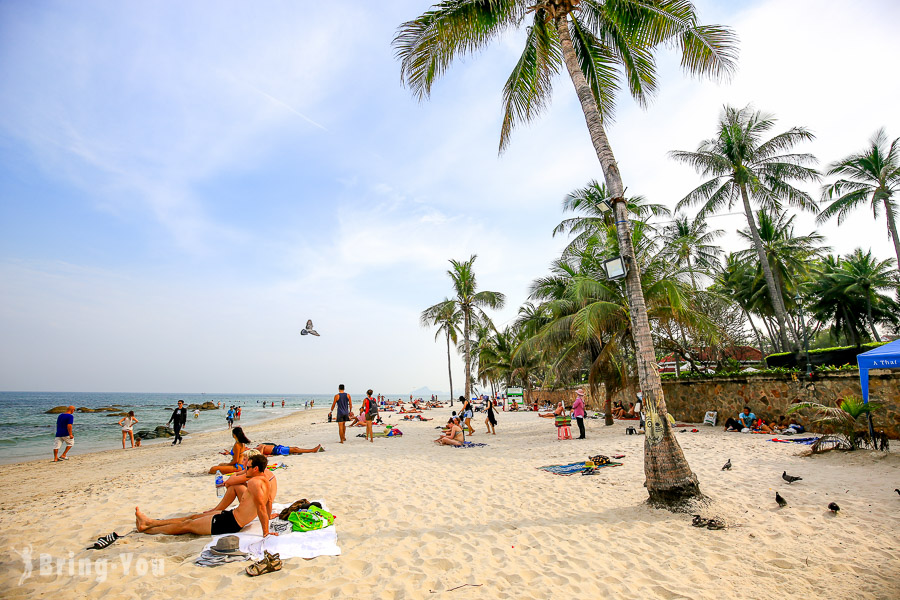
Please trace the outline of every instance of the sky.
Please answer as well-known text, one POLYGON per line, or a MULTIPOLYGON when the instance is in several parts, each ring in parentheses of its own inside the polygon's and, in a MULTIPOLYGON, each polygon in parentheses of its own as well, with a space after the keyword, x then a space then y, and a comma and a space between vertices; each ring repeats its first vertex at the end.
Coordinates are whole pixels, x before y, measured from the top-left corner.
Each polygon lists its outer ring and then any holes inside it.
MULTIPOLYGON (((522 31, 511 31, 479 54, 458 60, 434 87, 431 99, 420 103, 403 86, 390 43, 398 26, 430 8, 430 1, 265 2, 82 2, 6 0, 0 3, 0 391, 331 393, 342 382, 352 391, 408 392, 423 386, 449 392, 446 345, 418 323, 421 311, 451 294, 448 259, 464 260, 474 254, 479 288, 506 293, 507 307, 491 314, 500 327, 513 321, 534 279, 545 274, 567 240, 552 236, 565 194, 602 176, 571 83, 566 76, 555 79, 552 103, 542 116, 514 131, 509 149, 498 155, 502 87, 521 51, 522 31), (299 335, 307 318, 312 319, 321 337, 299 335)), ((893 0, 698 0, 701 21, 731 26, 740 38, 738 71, 728 82, 701 82, 683 75, 671 49, 659 54, 660 90, 646 111, 622 94, 608 131, 628 192, 671 207, 702 180, 689 168, 666 157, 669 150, 691 150, 713 134, 722 105, 752 106, 776 115, 778 132, 798 124, 812 129, 817 139, 799 148, 817 155, 822 166, 865 147, 875 130, 883 126, 891 139, 900 136, 900 82, 889 67, 900 53, 900 4, 893 0)), ((863 209, 839 227, 833 222, 817 228, 812 214, 797 217, 797 233, 820 231, 836 254, 863 247, 882 259, 894 257, 884 221, 863 209)), ((727 251, 742 247, 735 232, 747 225, 740 215, 711 218, 710 225, 724 230, 727 251)), ((453 353, 454 392, 463 381, 462 361, 453 353)), ((820 186, 804 186, 817 199, 820 186)))

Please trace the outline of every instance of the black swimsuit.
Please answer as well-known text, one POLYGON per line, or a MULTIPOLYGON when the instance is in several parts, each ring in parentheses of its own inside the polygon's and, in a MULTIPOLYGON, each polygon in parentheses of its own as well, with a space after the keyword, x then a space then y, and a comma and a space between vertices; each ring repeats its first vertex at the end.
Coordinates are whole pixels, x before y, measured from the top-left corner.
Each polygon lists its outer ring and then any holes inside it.
POLYGON ((242 528, 235 519, 232 510, 227 510, 215 515, 214 515, 211 521, 211 535, 230 534, 239 532, 242 528))

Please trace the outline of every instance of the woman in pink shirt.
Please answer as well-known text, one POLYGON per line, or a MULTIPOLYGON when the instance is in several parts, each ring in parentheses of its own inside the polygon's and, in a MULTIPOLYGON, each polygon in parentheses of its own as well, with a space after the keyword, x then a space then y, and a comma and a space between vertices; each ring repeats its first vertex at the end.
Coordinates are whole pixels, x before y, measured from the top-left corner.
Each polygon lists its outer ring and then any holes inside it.
POLYGON ((585 432, 584 419, 585 413, 584 406, 584 399, 585 391, 580 387, 576 392, 576 398, 572 406, 572 416, 575 418, 580 434, 577 439, 585 439, 585 432))

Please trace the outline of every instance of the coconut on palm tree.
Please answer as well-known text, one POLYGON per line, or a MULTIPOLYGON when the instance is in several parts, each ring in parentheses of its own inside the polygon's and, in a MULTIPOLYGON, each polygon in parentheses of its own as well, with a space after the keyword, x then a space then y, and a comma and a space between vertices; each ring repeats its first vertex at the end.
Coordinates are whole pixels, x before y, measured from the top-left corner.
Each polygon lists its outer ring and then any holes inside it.
POLYGON ((605 129, 613 114, 616 92, 624 79, 632 96, 644 106, 656 89, 656 65, 653 51, 664 43, 678 47, 683 68, 690 73, 717 77, 731 73, 734 62, 734 35, 724 27, 699 25, 693 3, 683 0, 443 0, 417 18, 401 25, 394 41, 403 81, 420 100, 429 96, 435 79, 442 75, 456 57, 483 49, 508 29, 522 25, 527 17, 525 48, 506 83, 503 94, 503 120, 500 137, 501 150, 508 144, 512 130, 521 122, 527 122, 539 115, 550 100, 553 80, 564 65, 573 84, 615 209, 623 257, 631 262, 626 280, 637 347, 639 377, 650 424, 645 441, 645 472, 650 501, 667 505, 700 495, 696 477, 690 469, 668 425, 659 374, 637 266, 633 262, 624 184, 605 129))
POLYGON ((900 137, 887 145, 887 137, 884 129, 879 129, 871 139, 869 147, 861 152, 850 155, 832 164, 827 171, 828 176, 838 175, 842 177, 824 189, 822 201, 832 201, 819 215, 817 220, 822 223, 837 215, 839 225, 855 208, 868 201, 877 220, 882 207, 886 216, 889 236, 893 241, 897 262, 897 268, 900 269, 900 238, 898 238, 897 221, 900 216, 900 204, 894 194, 900 190, 900 137))
POLYGON ((471 396, 472 372, 471 332, 476 320, 488 320, 483 308, 499 309, 505 305, 505 295, 499 292, 489 291, 478 291, 473 265, 478 255, 473 254, 468 261, 449 260, 452 266, 447 272, 453 282, 454 297, 451 301, 456 311, 462 315, 464 343, 463 348, 465 367, 465 396, 468 400, 471 396))
POLYGON ((456 308, 455 302, 446 298, 444 300, 424 310, 420 317, 420 322, 423 327, 437 326, 435 341, 443 333, 446 339, 448 362, 448 373, 450 388, 451 407, 454 399, 450 347, 451 349, 451 340, 455 346, 458 340, 459 328, 462 316, 456 308))
POLYGON ((740 202, 746 216, 757 257, 761 266, 778 324, 778 334, 783 350, 789 350, 787 319, 784 303, 776 292, 775 279, 769 266, 752 207, 752 202, 771 213, 782 213, 784 201, 797 208, 813 211, 818 210, 815 201, 805 192, 793 186, 791 182, 818 181, 819 173, 808 165, 816 161, 813 155, 792 152, 794 146, 804 141, 812 140, 815 136, 803 127, 793 127, 767 140, 763 139, 775 125, 774 117, 752 110, 749 106, 739 109, 727 105, 720 118, 716 136, 701 142, 695 153, 679 150, 668 153, 672 158, 692 166, 704 177, 710 177, 677 203, 676 209, 696 204, 702 205, 697 217, 705 217, 740 202))

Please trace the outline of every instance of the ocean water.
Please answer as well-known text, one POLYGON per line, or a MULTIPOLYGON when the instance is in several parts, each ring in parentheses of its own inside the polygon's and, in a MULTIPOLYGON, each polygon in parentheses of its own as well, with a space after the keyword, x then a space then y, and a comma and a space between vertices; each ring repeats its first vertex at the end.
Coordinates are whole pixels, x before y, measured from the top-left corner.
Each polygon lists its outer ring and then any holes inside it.
MULTIPOLYGON (((304 402, 315 401, 315 410, 325 412, 331 403, 333 395, 286 395, 85 393, 0 392, 0 464, 29 460, 44 459, 52 460, 57 414, 45 414, 47 410, 57 406, 70 406, 93 408, 114 406, 122 412, 134 411, 139 422, 133 427, 135 432, 166 424, 179 399, 184 400, 185 405, 222 402, 225 407, 233 405, 242 407, 241 419, 234 424, 246 426, 304 410, 304 402), (280 407, 283 399, 286 407, 280 407)), ((76 410, 74 424, 75 444, 69 454, 74 455, 101 450, 121 448, 121 429, 117 424, 122 416, 109 416, 105 413, 83 413, 76 410)), ((217 430, 227 431, 226 409, 201 411, 197 420, 190 411, 185 429, 189 433, 217 430)), ((166 439, 144 441, 143 444, 166 443, 166 439)), ((191 439, 189 434, 185 438, 185 444, 191 439)))

